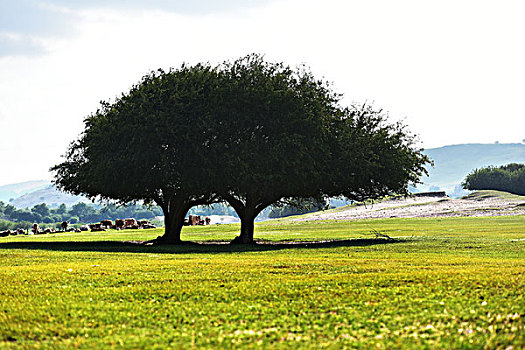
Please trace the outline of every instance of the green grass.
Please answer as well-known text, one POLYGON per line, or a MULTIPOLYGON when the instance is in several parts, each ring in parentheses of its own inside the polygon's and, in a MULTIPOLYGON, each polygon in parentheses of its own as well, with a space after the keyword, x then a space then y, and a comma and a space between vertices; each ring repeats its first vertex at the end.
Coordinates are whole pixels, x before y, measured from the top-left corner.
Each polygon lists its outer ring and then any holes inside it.
MULTIPOLYGON (((457 348, 490 349, 525 348, 525 216, 509 217, 369 220, 295 223, 286 219, 256 225, 256 238, 273 243, 242 247, 220 244, 196 244, 177 247, 141 246, 122 242, 156 238, 161 230, 0 237, 0 349, 37 348, 47 349, 64 348, 231 348, 235 347, 258 348, 457 348), (321 241, 340 240, 334 243, 285 244, 280 241, 321 241), (374 230, 394 237, 394 241, 375 239, 374 230)), ((183 228, 183 240, 225 242, 236 236, 239 225, 183 228)))

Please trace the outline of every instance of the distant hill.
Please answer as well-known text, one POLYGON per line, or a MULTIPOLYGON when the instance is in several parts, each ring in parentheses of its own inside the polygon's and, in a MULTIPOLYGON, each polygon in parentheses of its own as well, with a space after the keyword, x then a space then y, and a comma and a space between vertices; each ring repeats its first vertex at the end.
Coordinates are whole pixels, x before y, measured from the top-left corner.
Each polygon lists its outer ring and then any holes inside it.
POLYGON ((8 203, 10 199, 14 199, 19 197, 27 193, 33 192, 33 191, 44 188, 50 185, 49 181, 41 180, 37 180, 35 181, 29 181, 15 184, 11 184, 0 186, 0 201, 3 201, 4 203, 8 203))
POLYGON ((30 208, 37 204, 46 203, 51 208, 57 207, 63 203, 69 207, 80 202, 91 203, 88 199, 80 196, 73 196, 59 191, 52 185, 48 183, 46 187, 37 190, 23 195, 8 203, 18 208, 30 208))
POLYGON ((468 193, 461 189, 461 182, 465 179, 466 175, 474 169, 489 166, 498 166, 510 163, 525 163, 525 144, 501 144, 463 144, 446 146, 438 148, 427 149, 424 153, 428 155, 434 162, 434 168, 429 167, 429 176, 422 179, 425 184, 418 186, 418 190, 425 191, 446 191, 449 196, 457 197, 468 193))

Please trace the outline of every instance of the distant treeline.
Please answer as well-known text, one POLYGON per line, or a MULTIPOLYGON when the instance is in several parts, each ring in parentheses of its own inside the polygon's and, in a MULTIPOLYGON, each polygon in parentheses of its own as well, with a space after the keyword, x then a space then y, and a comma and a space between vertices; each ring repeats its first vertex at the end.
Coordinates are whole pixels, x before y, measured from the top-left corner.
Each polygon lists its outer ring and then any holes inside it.
POLYGON ((525 164, 510 163, 510 164, 498 167, 487 167, 475 170, 468 175, 463 183, 463 188, 470 190, 498 190, 520 195, 525 195, 525 164))

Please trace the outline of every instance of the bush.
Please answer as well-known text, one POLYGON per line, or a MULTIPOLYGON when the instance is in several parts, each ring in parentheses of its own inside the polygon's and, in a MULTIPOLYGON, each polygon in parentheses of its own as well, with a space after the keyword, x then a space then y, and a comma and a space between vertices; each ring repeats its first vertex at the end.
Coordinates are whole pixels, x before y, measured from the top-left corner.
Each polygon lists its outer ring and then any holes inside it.
POLYGON ((498 190, 520 195, 525 195, 525 164, 512 163, 507 165, 496 167, 491 166, 475 170, 466 176, 465 180, 463 183, 463 188, 470 190, 498 190))
POLYGON ((75 224, 79 222, 79 218, 77 216, 73 216, 68 219, 70 220, 66 220, 71 224, 75 224))
POLYGON ((50 216, 46 216, 42 218, 42 222, 48 224, 53 223, 55 222, 53 218, 50 216))
POLYGON ((27 221, 16 222, 0 219, 0 231, 9 230, 7 229, 14 230, 15 230, 19 228, 25 229, 29 229, 31 227, 32 223, 27 221))

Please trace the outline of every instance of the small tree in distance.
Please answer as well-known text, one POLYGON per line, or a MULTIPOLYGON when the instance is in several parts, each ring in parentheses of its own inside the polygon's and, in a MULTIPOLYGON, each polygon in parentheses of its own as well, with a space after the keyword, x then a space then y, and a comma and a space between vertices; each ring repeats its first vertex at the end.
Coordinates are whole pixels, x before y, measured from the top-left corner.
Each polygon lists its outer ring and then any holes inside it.
POLYGON ((479 169, 476 169, 467 175, 463 183, 463 188, 470 190, 498 190, 520 195, 525 195, 525 164, 511 163, 510 164, 498 167, 491 166, 479 169))

